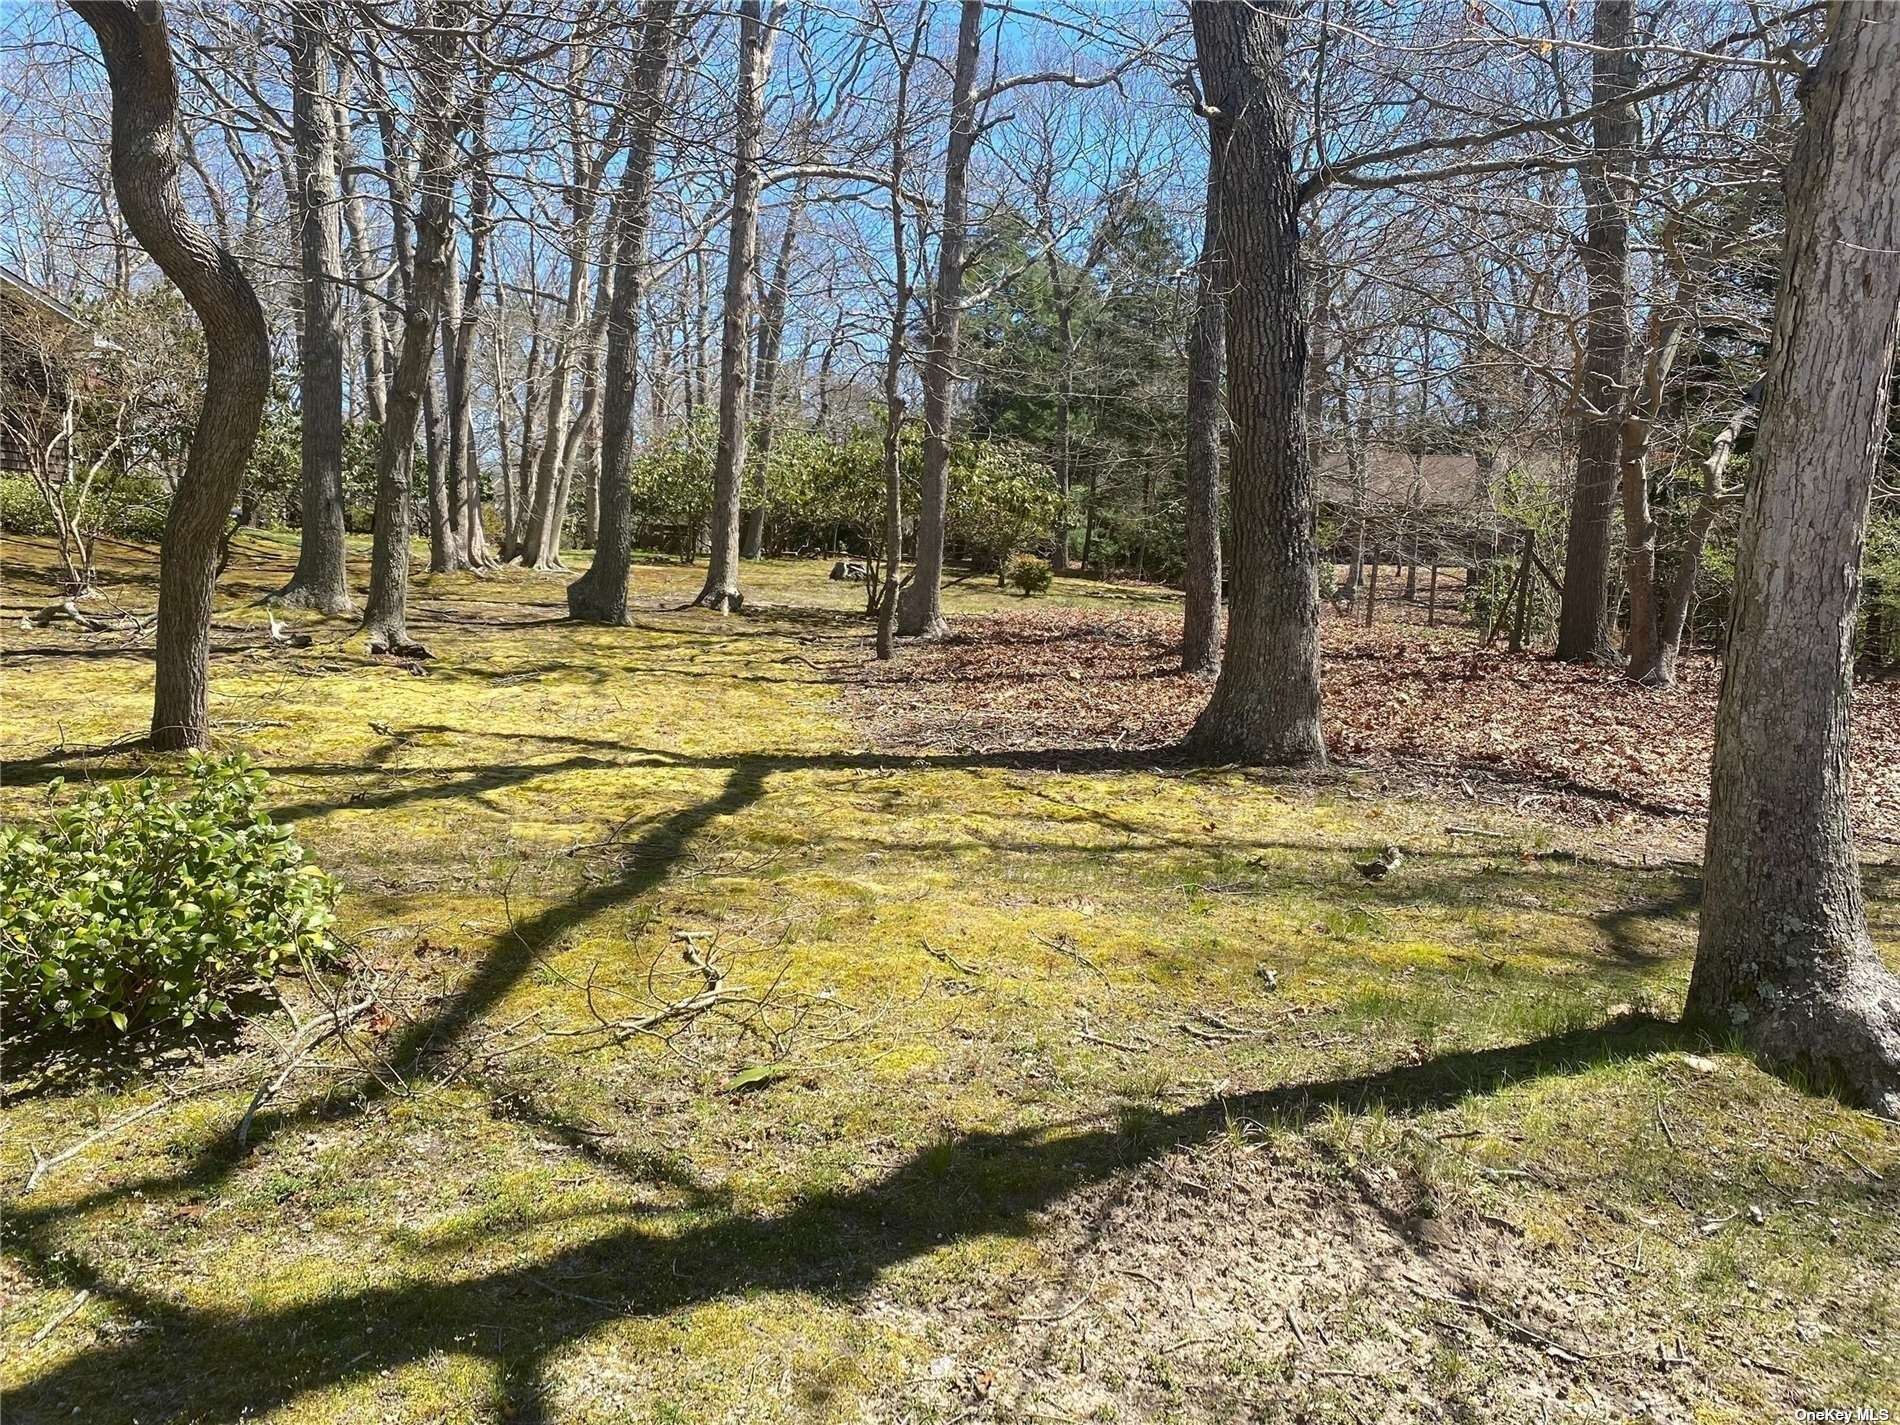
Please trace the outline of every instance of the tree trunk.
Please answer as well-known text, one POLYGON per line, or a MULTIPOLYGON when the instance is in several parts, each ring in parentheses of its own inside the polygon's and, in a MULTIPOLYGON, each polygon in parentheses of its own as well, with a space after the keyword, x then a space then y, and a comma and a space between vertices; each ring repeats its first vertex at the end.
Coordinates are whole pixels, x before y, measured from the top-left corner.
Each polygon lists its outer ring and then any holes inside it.
POLYGON ((1200 756, 1247 762, 1301 765, 1324 763, 1320 710, 1317 555, 1314 540, 1316 488, 1305 437, 1303 401, 1306 350, 1296 187, 1292 167, 1294 102, 1284 71, 1284 5, 1238 5, 1199 0, 1190 7, 1195 44, 1218 163, 1221 248, 1227 265, 1226 325, 1228 404, 1234 431, 1229 493, 1235 542, 1226 655, 1208 704, 1189 733, 1188 745, 1200 756))
MULTIPOLYGON (((425 450, 428 472, 430 572, 449 572, 467 567, 456 531, 456 502, 450 491, 451 462, 450 441, 445 438, 444 399, 432 369, 426 381, 423 399, 425 450)), ((442 295, 436 306, 445 310, 456 281, 456 248, 452 241, 446 248, 442 295)), ((431 338, 432 352, 438 344, 431 338)))
MULTIPOLYGON (((1074 309, 1076 294, 1072 286, 1058 297, 1057 316, 1057 339, 1061 362, 1057 399, 1056 447, 1057 453, 1056 479, 1060 502, 1058 519, 1052 534, 1051 570, 1055 573, 1068 573, 1070 536, 1069 517, 1073 464, 1072 411, 1074 400, 1076 341, 1074 334, 1074 309)), ((1050 256, 1051 267, 1055 266, 1053 247, 1050 256)))
POLYGON ((439 406, 440 440, 444 469, 441 485, 447 499, 443 513, 452 568, 468 568, 465 488, 469 451, 465 443, 462 375, 455 364, 455 350, 463 313, 459 244, 449 243, 438 338, 442 372, 442 398, 439 406))
POLYGON ((674 0, 649 0, 642 26, 639 52, 632 79, 633 131, 616 209, 619 229, 614 245, 615 273, 607 320, 604 390, 601 409, 600 524, 591 568, 567 587, 570 616, 579 620, 620 626, 629 622, 627 586, 633 534, 629 469, 637 374, 635 346, 644 296, 651 202, 660 127, 662 90, 677 36, 674 0))
POLYGON ((893 660, 903 561, 901 434, 907 406, 901 386, 912 290, 904 205, 911 76, 924 40, 927 22, 920 13, 913 30, 908 57, 898 65, 887 192, 893 285, 892 304, 883 376, 886 427, 883 451, 884 501, 884 582, 876 611, 875 657, 881 661, 893 660))
POLYGON ((977 135, 976 94, 985 0, 962 0, 954 75, 950 134, 946 161, 936 287, 931 307, 923 384, 924 441, 912 578, 900 600, 898 633, 914 637, 937 637, 946 631, 941 605, 947 511, 951 404, 954 388, 961 318, 968 212, 967 174, 977 135))
POLYGON ((536 309, 524 371, 518 464, 509 477, 513 483, 513 514, 504 537, 501 555, 504 562, 515 561, 527 562, 526 537, 530 519, 535 461, 536 418, 541 406, 541 380, 543 372, 543 350, 539 325, 539 313, 536 309))
MULTIPOLYGON (((570 108, 571 178, 565 190, 572 221, 568 239, 569 274, 562 323, 555 341, 546 390, 544 427, 520 554, 523 562, 543 571, 563 568, 558 556, 573 473, 571 462, 581 430, 572 424, 572 378, 577 351, 586 360, 592 350, 586 275, 592 254, 592 234, 599 189, 607 164, 618 150, 625 109, 617 111, 606 139, 595 152, 586 144, 586 103, 584 97, 585 46, 570 46, 570 108)), ((601 261, 612 266, 611 242, 601 261)))
POLYGON ((1184 673, 1208 675, 1219 668, 1222 578, 1220 537, 1221 387, 1224 342, 1222 294, 1227 280, 1222 267, 1218 221, 1220 189, 1211 153, 1202 244, 1197 268, 1196 305, 1187 340, 1186 562, 1182 660, 1184 673))
POLYGON ((343 485, 343 325, 338 279, 342 264, 334 122, 332 118, 330 22, 318 0, 297 0, 291 11, 293 34, 293 140, 299 189, 295 209, 300 235, 301 288, 300 365, 300 491, 299 558, 289 583, 276 596, 278 602, 340 616, 353 611, 347 583, 343 485))
POLYGON ((152 744, 163 751, 207 746, 210 624, 222 535, 258 430, 272 369, 268 333, 257 295, 235 259, 188 215, 179 183, 178 87, 163 7, 155 0, 80 0, 72 6, 99 42, 112 96, 111 171, 119 206, 131 233, 190 304, 204 329, 208 354, 205 393, 169 513, 161 548, 152 744))
POLYGON ((1670 593, 1662 612, 1657 655, 1657 680, 1666 685, 1674 684, 1676 660, 1682 645, 1706 539, 1721 506, 1738 498, 1723 485, 1735 443, 1747 425, 1757 418, 1763 383, 1756 381, 1715 439, 1710 457, 1704 462, 1705 480, 1704 494, 1692 518, 1670 593))
POLYGON ((580 408, 566 435, 563 458, 570 487, 577 475, 582 485, 581 525, 577 533, 577 545, 590 550, 597 546, 599 534, 599 471, 601 416, 600 405, 604 368, 605 333, 611 303, 618 237, 621 228, 617 197, 609 209, 608 228, 603 244, 593 307, 588 326, 582 372, 580 408))
POLYGON ((706 580, 696 603, 723 613, 739 609, 744 601, 740 588, 740 502, 749 442, 748 423, 751 322, 757 261, 757 222, 762 181, 763 97, 773 35, 761 22, 761 0, 740 0, 740 62, 737 80, 735 162, 722 321, 718 441, 715 462, 711 543, 706 580))
POLYGON ((434 15, 436 37, 432 47, 423 51, 416 79, 420 149, 416 186, 420 199, 415 217, 412 279, 408 282, 401 340, 389 391, 378 453, 376 507, 369 593, 363 622, 372 651, 408 655, 427 654, 409 638, 406 622, 409 550, 412 522, 410 479, 418 419, 428 388, 446 276, 451 227, 453 133, 449 116, 453 61, 451 26, 440 13, 434 15))
MULTIPOLYGON (((1580 412, 1576 481, 1571 503, 1556 656, 1574 662, 1594 660, 1608 653, 1608 595, 1611 549, 1611 522, 1618 489, 1622 392, 1629 347, 1629 240, 1625 190, 1636 137, 1636 115, 1630 106, 1618 106, 1596 116, 1592 126, 1594 157, 1579 173, 1586 200, 1586 227, 1581 250, 1588 290, 1583 370, 1578 393, 1580 412)), ((1632 0, 1596 0, 1593 25, 1594 59, 1592 106, 1610 103, 1634 88, 1636 75, 1632 0)))
POLYGON ((445 393, 450 425, 450 466, 458 500, 454 515, 461 550, 469 568, 492 566, 482 519, 480 462, 473 431, 473 368, 480 299, 484 282, 492 183, 488 168, 486 97, 487 75, 478 75, 468 112, 473 141, 467 181, 469 197, 469 262, 461 284, 448 290, 444 332, 445 393))
POLYGON ((381 298, 385 284, 376 275, 362 193, 353 175, 357 162, 347 104, 343 95, 342 77, 339 73, 338 102, 332 106, 336 125, 336 154, 342 198, 342 215, 349 237, 352 277, 361 289, 359 294, 363 377, 363 405, 372 421, 380 425, 384 419, 387 382, 388 336, 384 323, 381 298))
POLYGON ((1871 490, 1887 437, 1888 379, 1900 325, 1900 63, 1900 10, 1866 0, 1831 6, 1829 45, 1805 85, 1806 119, 1787 178, 1788 228, 1751 485, 1744 507, 1728 665, 1718 708, 1700 934, 1686 1010, 1690 1019, 1741 1035, 1765 1064, 1834 1087, 1886 1116, 1900 1117, 1900 981, 1884 967, 1869 935, 1847 800, 1851 650, 1871 490))
POLYGON ((789 206, 770 284, 767 289, 759 326, 753 395, 758 410, 756 447, 749 507, 744 512, 742 521, 741 558, 757 560, 763 555, 766 514, 769 501, 769 463, 773 441, 784 329, 798 225, 805 199, 805 189, 802 182, 795 190, 789 206))
POLYGON ((504 344, 506 340, 506 321, 505 310, 498 291, 491 348, 493 368, 494 420, 498 460, 495 484, 499 528, 500 559, 507 559, 515 518, 515 491, 508 421, 508 408, 511 402, 504 356, 504 344))

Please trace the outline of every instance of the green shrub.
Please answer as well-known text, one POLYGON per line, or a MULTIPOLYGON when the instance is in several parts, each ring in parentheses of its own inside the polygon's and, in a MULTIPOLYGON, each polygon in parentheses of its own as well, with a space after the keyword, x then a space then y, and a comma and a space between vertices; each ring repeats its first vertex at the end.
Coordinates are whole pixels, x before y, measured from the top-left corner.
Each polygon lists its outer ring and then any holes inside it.
POLYGON ((148 475, 130 475, 116 482, 103 493, 101 510, 98 518, 99 528, 111 535, 128 540, 157 543, 163 536, 171 503, 171 494, 159 480, 148 475))
POLYGON ((54 532, 53 520, 44 500, 30 479, 23 476, 0 477, 0 531, 18 535, 48 535, 54 532))
POLYGON ((1021 592, 1025 597, 1044 592, 1052 585, 1052 574, 1049 564, 1043 560, 1031 555, 1019 554, 1010 561, 1007 571, 1008 584, 1021 592))
POLYGON ((39 823, 0 830, 0 1005, 11 1027, 31 1030, 108 1023, 121 1030, 162 1021, 181 1025, 230 1013, 229 996, 304 958, 319 964, 333 958, 334 883, 310 862, 287 829, 274 826, 258 805, 266 775, 242 760, 196 757, 181 784, 150 778, 86 790, 39 823))
MULTIPOLYGON (((162 536, 171 497, 157 478, 132 475, 102 483, 95 488, 85 510, 74 512, 80 531, 90 534, 102 533, 130 540, 155 542, 162 536)), ((0 529, 15 535, 53 535, 56 531, 53 515, 38 488, 26 476, 0 477, 0 529)))

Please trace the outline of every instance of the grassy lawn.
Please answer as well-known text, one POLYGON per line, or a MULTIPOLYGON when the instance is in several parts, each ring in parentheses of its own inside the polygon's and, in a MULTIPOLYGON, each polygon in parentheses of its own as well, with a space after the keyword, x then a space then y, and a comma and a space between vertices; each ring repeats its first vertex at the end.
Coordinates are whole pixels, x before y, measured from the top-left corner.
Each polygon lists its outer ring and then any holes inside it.
MULTIPOLYGON (((750 565, 744 617, 678 611, 703 570, 654 563, 635 569, 636 627, 606 631, 567 624, 561 582, 521 571, 420 579, 411 630, 439 655, 425 671, 368 659, 354 629, 314 624, 311 649, 269 647, 254 599, 286 578, 295 551, 284 536, 245 536, 226 584, 212 692, 219 742, 270 769, 273 810, 342 883, 344 927, 384 1005, 285 1079, 237 1146, 236 1129, 291 1026, 273 1012, 231 1044, 167 1050, 75 1080, 11 1062, 4 1128, 6 1420, 165 1421, 1764 1420, 1811 1405, 1900 1405, 1900 1131, 1760 1074, 1744 1059, 1674 1028, 1696 930, 1693 868, 1644 864, 1627 838, 1337 776, 1292 780, 1129 755, 922 753, 880 745, 859 591, 810 561, 750 565), (686 948, 728 970, 726 1010, 632 1036, 608 1029, 692 990, 686 948), (152 1111, 26 1181, 35 1164, 148 1104, 152 1111), (1389 843, 1407 859, 1376 884, 1353 865, 1389 843)), ((6 542, 5 814, 30 813, 53 778, 125 776, 146 761, 106 746, 145 729, 150 655, 112 635, 15 626, 45 599, 43 546, 6 542)), ((1900 958, 1900 887, 1889 863, 1867 872, 1876 938, 1900 958)), ((1052 600, 1122 609, 1171 595, 1061 580, 1052 600)), ((150 561, 117 548, 108 587, 130 607, 150 605, 150 561)), ((951 617, 1020 606, 981 577, 949 590, 951 617)))

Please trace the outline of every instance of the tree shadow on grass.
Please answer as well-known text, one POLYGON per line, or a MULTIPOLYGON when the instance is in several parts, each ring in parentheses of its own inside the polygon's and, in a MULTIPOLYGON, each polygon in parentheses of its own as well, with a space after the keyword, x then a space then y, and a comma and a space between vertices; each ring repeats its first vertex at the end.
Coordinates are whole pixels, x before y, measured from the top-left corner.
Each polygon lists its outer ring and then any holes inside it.
MULTIPOLYGON (((261 1113, 252 1125, 251 1144, 259 1145, 291 1125, 353 1114, 399 1090, 453 1046, 463 1033, 531 970, 546 947, 568 931, 606 911, 635 900, 659 887, 705 825, 754 803, 765 791, 767 767, 743 760, 731 769, 716 796, 684 806, 651 826, 630 845, 618 875, 592 884, 490 938, 471 974, 433 1012, 409 1025, 383 1054, 394 1073, 368 1078, 352 1104, 340 1106, 329 1095, 301 1107, 261 1113)), ((45 1211, 54 1218, 99 1207, 116 1198, 208 1189, 228 1176, 245 1155, 230 1143, 221 1140, 201 1151, 180 1172, 141 1180, 45 1211)), ((13 1216, 18 1227, 38 1223, 42 1213, 33 1209, 13 1216)), ((445 795, 465 796, 478 789, 466 778, 445 795)), ((508 785, 509 777, 490 778, 492 786, 508 785)))
POLYGON ((202 1310, 130 1295, 39 1246, 22 1213, 14 1232, 48 1276, 117 1299, 142 1320, 138 1332, 77 1354, 14 1392, 6 1403, 15 1420, 69 1418, 75 1406, 94 1408, 88 1418, 230 1420, 279 1408, 305 1395, 442 1355, 480 1355, 494 1362, 514 1420, 544 1420, 546 1368, 554 1354, 618 1319, 655 1317, 759 1293, 804 1292, 841 1305, 860 1299, 890 1270, 956 1240, 988 1234, 1029 1235, 1039 1214, 1066 1196, 1247 1120, 1294 1128, 1339 1111, 1407 1116, 1433 1112, 1524 1080, 1655 1053, 1699 1041, 1671 1023, 1632 1017, 1602 1028, 1553 1036, 1527 1044, 1450 1054, 1413 1066, 1205 1101, 1175 1112, 1130 1111, 1118 1123, 961 1134, 918 1151, 888 1176, 867 1185, 818 1194, 772 1216, 690 1211, 678 1229, 653 1231, 637 1222, 531 1261, 456 1280, 389 1283, 264 1312, 202 1310), (98 1414, 101 1384, 113 1404, 98 1414))
POLYGON ((1637 904, 1595 914, 1591 918, 1604 933, 1618 959, 1629 965, 1652 963, 1667 958, 1672 952, 1653 943, 1643 932, 1661 922, 1680 920, 1690 912, 1700 910, 1704 884, 1699 876, 1679 876, 1675 891, 1637 904))
MULTIPOLYGON (((659 1316, 746 1293, 803 1291, 848 1303, 894 1267, 967 1235, 1033 1232, 1036 1214, 1063 1197, 1245 1118, 1299 1125, 1336 1110, 1422 1114, 1527 1078, 1697 1041, 1672 1024, 1630 1019, 1602 1030, 1562 1034, 1520 1046, 1447 1055, 1418 1066, 1210 1101, 1171 1114, 1138 1113, 1119 1125, 964 1134, 919 1152, 880 1182, 812 1196, 778 1215, 739 1215, 717 1190, 688 1191, 673 1230, 656 1230, 637 1213, 606 1214, 614 1229, 529 1262, 458 1280, 397 1282, 258 1313, 187 1308, 102 1276, 74 1255, 59 1255, 64 1220, 142 1195, 149 1199, 213 1189, 244 1159, 225 1139, 207 1145, 178 1171, 11 1213, 9 1239, 42 1279, 91 1290, 137 1319, 139 1330, 68 1359, 12 1394, 10 1419, 48 1419, 92 1406, 95 1418, 227 1420, 445 1353, 491 1359, 517 1419, 543 1418, 547 1366, 554 1354, 614 1320, 659 1316)), ((548 762, 430 769, 447 780, 421 787, 384 788, 355 805, 391 806, 417 798, 463 798, 565 770, 663 768, 724 774, 715 794, 674 810, 630 841, 620 871, 492 937, 463 985, 433 1013, 404 1032, 388 1056, 402 1077, 370 1083, 351 1103, 323 1097, 260 1116, 254 1136, 261 1141, 299 1123, 341 1120, 440 1065, 561 934, 659 887, 707 824, 757 804, 774 772, 1091 765, 1076 753, 912 758, 861 754, 682 756, 595 739, 552 737, 571 754, 548 762)), ((585 1135, 538 1112, 530 1117, 577 1154, 611 1170, 633 1189, 653 1165, 598 1153, 585 1135)), ((279 808, 287 821, 336 807, 332 799, 279 808)), ((1152 768, 1152 753, 1108 757, 1103 765, 1152 768)))

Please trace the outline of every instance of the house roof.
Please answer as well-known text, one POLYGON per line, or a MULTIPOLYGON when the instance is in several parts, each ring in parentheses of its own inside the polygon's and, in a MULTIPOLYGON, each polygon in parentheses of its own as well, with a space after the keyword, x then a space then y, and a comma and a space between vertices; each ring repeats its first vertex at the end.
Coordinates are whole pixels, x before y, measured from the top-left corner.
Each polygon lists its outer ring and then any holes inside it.
MULTIPOLYGON (((1372 445, 1366 451, 1366 503, 1374 509, 1407 509, 1425 512, 1470 511, 1490 503, 1476 455, 1469 453, 1416 454, 1401 447, 1372 445)), ((1323 500, 1350 506, 1357 502, 1352 467, 1346 452, 1331 449, 1318 455, 1315 471, 1323 500)), ((1499 451, 1495 470, 1527 464, 1549 464, 1557 458, 1554 452, 1499 451)))
POLYGON ((67 333, 64 344, 69 358, 84 360, 97 353, 120 350, 118 345, 99 334, 92 322, 66 302, 4 265, 0 265, 0 298, 7 298, 29 311, 58 323, 67 333))
POLYGON ((0 263, 0 290, 22 301, 42 314, 59 320, 76 329, 89 328, 89 324, 71 306, 57 298, 43 288, 0 263))

